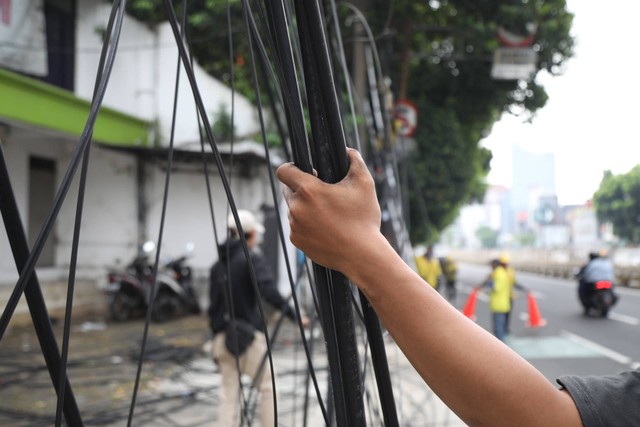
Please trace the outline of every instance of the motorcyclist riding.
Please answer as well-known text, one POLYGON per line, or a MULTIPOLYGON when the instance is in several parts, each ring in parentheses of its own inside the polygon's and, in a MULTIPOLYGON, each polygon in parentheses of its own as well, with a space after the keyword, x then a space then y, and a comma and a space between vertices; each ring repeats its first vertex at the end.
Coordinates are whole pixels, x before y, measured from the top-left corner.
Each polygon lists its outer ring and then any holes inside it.
POLYGON ((592 304, 591 302, 596 289, 596 283, 603 281, 613 283, 615 279, 613 264, 604 251, 600 251, 600 253, 591 252, 589 255, 589 261, 586 265, 582 267, 580 271, 577 275, 579 282, 578 294, 581 302, 584 308, 585 315, 588 314, 592 304))

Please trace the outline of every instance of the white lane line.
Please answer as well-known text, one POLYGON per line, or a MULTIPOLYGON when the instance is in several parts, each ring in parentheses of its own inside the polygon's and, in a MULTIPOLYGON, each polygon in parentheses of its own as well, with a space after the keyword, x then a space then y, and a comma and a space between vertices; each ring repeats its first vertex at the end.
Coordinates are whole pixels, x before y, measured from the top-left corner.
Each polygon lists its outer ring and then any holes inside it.
POLYGON ((640 323, 640 319, 630 316, 614 312, 610 312, 608 315, 609 318, 617 321, 631 325, 639 325, 640 323))
POLYGON ((596 352, 621 364, 627 365, 631 364, 632 360, 631 358, 615 351, 603 346, 585 338, 572 333, 565 330, 561 330, 560 333, 568 339, 584 346, 596 352))

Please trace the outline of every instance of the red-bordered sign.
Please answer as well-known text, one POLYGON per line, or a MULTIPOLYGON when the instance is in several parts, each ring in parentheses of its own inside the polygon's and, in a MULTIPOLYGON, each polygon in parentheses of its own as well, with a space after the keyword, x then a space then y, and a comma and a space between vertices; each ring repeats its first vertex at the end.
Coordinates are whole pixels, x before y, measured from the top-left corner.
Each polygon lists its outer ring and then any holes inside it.
POLYGON ((410 137, 414 135, 417 127, 418 110, 415 104, 408 100, 399 100, 395 102, 394 111, 394 118, 397 124, 397 134, 404 137, 410 137))

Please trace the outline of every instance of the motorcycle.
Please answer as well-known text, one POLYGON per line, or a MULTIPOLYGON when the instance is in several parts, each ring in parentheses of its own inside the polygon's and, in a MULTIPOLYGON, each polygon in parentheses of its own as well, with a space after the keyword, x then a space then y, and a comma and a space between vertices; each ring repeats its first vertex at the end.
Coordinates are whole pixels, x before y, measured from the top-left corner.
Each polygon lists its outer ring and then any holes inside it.
MULTIPOLYGON (((153 275, 153 266, 148 259, 148 254, 155 249, 155 243, 148 242, 143 245, 141 253, 136 256, 132 262, 128 264, 124 271, 109 271, 107 278, 107 283, 104 288, 108 296, 108 304, 111 317, 117 321, 123 321, 142 316, 147 312, 152 295, 153 275)), ((192 269, 186 263, 188 255, 183 255, 164 263, 160 266, 156 275, 156 285, 157 289, 151 313, 152 319, 157 322, 163 322, 186 313, 200 313, 200 308, 193 284, 192 269)), ((189 253, 193 246, 188 246, 189 253)))
POLYGON ((614 287, 612 282, 607 280, 603 280, 593 283, 584 283, 583 286, 587 287, 583 295, 579 295, 584 310, 584 314, 588 315, 593 312, 601 317, 607 317, 610 309, 617 302, 618 298, 613 289, 614 287))
POLYGON ((187 254, 168 261, 162 265, 162 270, 158 272, 156 280, 158 290, 156 294, 151 314, 154 321, 161 322, 186 314, 199 314, 201 310, 193 282, 192 268, 186 264, 187 254))
POLYGON ((147 309, 147 303, 149 296, 149 279, 152 273, 152 266, 149 262, 148 255, 156 246, 151 242, 146 242, 142 247, 140 252, 136 256, 123 270, 112 270, 107 273, 107 283, 103 287, 108 299, 108 307, 111 318, 116 321, 125 321, 134 318, 143 316, 147 309))

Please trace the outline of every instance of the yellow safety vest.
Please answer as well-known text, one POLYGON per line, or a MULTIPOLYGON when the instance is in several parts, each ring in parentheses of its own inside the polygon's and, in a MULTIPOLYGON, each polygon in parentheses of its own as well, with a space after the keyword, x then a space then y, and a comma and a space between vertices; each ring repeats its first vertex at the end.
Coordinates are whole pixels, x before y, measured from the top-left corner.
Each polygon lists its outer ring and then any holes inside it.
POLYGON ((438 284, 438 278, 442 273, 439 261, 433 258, 430 260, 424 257, 416 257, 416 264, 419 275, 428 283, 433 287, 436 288, 438 284))
POLYGON ((492 278, 493 286, 491 291, 489 304, 491 312, 498 313, 505 313, 510 311, 511 287, 509 274, 502 266, 498 266, 493 271, 491 276, 492 278))

